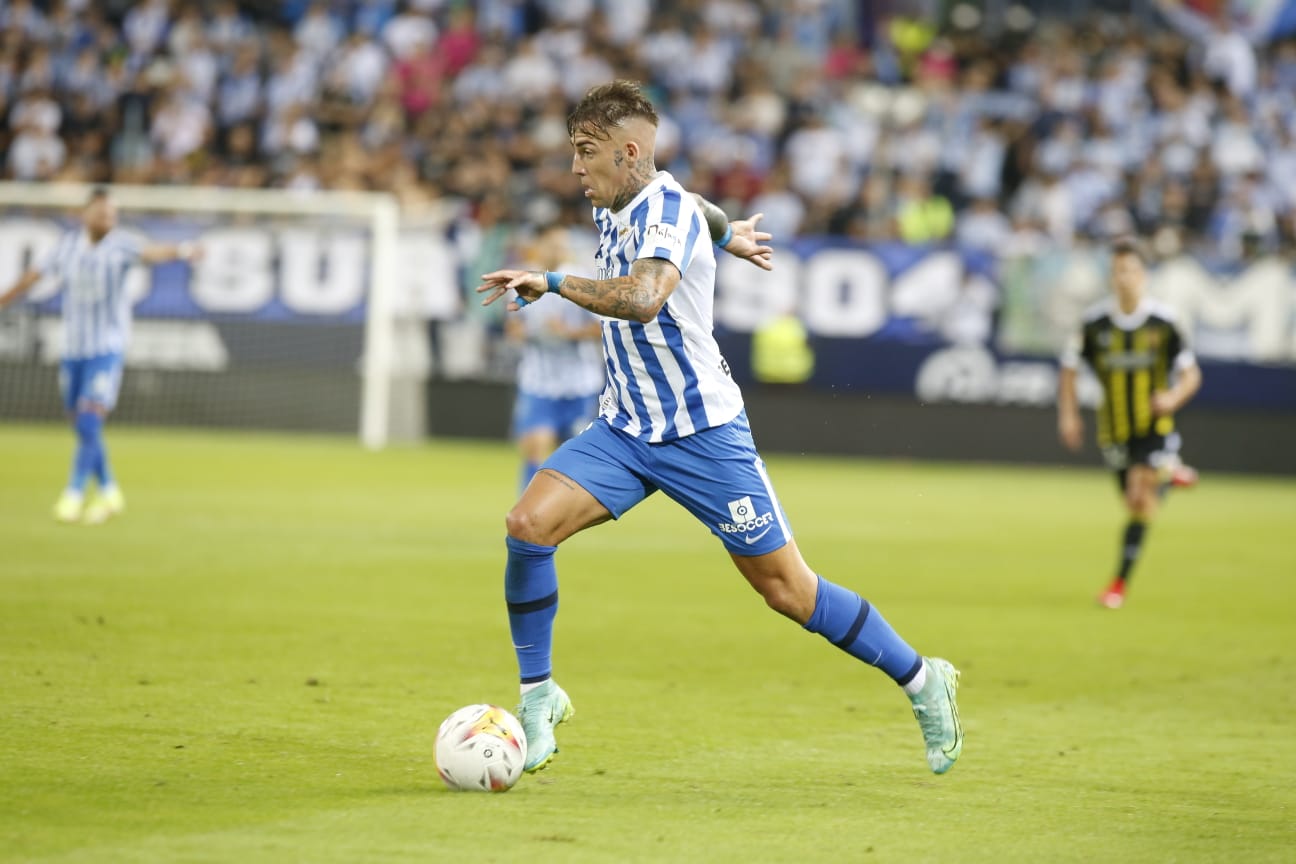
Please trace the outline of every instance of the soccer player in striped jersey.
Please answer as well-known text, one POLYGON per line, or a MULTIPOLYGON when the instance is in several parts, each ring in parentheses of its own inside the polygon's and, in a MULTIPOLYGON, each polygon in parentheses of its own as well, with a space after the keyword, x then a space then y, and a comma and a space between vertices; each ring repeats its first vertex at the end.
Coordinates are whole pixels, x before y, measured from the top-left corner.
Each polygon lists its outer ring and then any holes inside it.
POLYGON ((963 737, 954 699, 959 674, 947 660, 924 658, 897 634, 879 611, 853 591, 815 573, 802 558, 749 429, 742 397, 711 333, 716 264, 712 243, 767 270, 771 267, 768 234, 756 232, 759 215, 730 223, 718 208, 686 192, 672 176, 654 166, 657 113, 635 83, 618 81, 591 89, 569 116, 568 129, 574 152, 572 168, 590 201, 600 237, 596 279, 552 272, 505 270, 485 274, 479 290, 488 304, 517 291, 507 309, 515 312, 551 293, 600 315, 608 380, 598 422, 558 447, 507 515, 505 595, 522 688, 519 715, 528 737, 527 771, 542 769, 556 754, 555 727, 573 714, 572 703, 552 677, 551 646, 557 599, 556 546, 579 531, 620 516, 658 489, 687 509, 720 539, 738 570, 771 607, 861 661, 879 668, 906 691, 924 738, 929 768, 945 773, 960 755, 963 737))
POLYGON ((22 296, 44 278, 56 279, 62 290, 63 345, 59 381, 63 402, 77 437, 69 483, 55 504, 54 517, 62 522, 101 522, 123 511, 126 500, 114 479, 103 438, 103 424, 116 403, 131 323, 131 302, 125 287, 127 270, 138 262, 153 264, 179 259, 193 262, 202 252, 194 243, 149 244, 116 229, 117 211, 106 189, 96 188, 83 209, 81 226, 67 231, 38 266, 25 272, 0 298, 0 309, 22 296), (90 476, 96 480, 97 490, 87 503, 86 489, 90 476))
POLYGON ((1115 472, 1128 514, 1116 577, 1098 599, 1101 605, 1114 609, 1123 605, 1129 578, 1141 551, 1148 524, 1154 519, 1162 491, 1171 483, 1174 472, 1183 470, 1178 460, 1180 437, 1175 430, 1174 416, 1198 391, 1203 376, 1168 307, 1145 295, 1146 272, 1143 254, 1137 242, 1124 240, 1113 245, 1111 260, 1112 294, 1087 312, 1082 326, 1069 343, 1061 359, 1058 405, 1059 436, 1066 447, 1077 451, 1083 444, 1083 425, 1078 406, 1076 380, 1081 359, 1092 369, 1102 385, 1104 398, 1097 415, 1097 441, 1107 463, 1115 472))
MULTIPOLYGON (((594 419, 606 378, 600 348, 601 323, 592 312, 548 294, 531 304, 526 315, 511 316, 505 321, 509 337, 523 344, 517 372, 517 389, 512 428, 524 461, 520 487, 524 490, 542 462, 564 440, 580 431, 594 419)), ((546 271, 567 271, 578 269, 569 265, 570 249, 567 228, 554 222, 538 231, 529 253, 530 262, 546 271)))

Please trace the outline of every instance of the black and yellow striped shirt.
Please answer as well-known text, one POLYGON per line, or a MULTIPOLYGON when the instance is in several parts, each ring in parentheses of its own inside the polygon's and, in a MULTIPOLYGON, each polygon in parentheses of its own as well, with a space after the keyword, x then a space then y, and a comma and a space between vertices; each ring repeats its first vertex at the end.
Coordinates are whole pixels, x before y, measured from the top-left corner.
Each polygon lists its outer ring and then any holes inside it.
POLYGON ((1191 359, 1171 312, 1162 304, 1146 299, 1129 315, 1121 313, 1113 300, 1101 304, 1088 314, 1081 329, 1078 354, 1092 369, 1103 388, 1104 398, 1098 412, 1097 433, 1099 446, 1126 444, 1130 439, 1151 435, 1168 435, 1175 429, 1172 416, 1153 416, 1151 394, 1170 388, 1177 365, 1191 359))

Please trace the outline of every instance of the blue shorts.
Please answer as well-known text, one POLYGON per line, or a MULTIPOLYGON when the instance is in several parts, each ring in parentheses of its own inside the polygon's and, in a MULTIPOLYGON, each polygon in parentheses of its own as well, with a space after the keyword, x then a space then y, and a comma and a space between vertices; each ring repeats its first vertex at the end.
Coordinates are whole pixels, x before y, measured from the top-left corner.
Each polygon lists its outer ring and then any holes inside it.
POLYGON ((576 434, 591 422, 596 417, 598 402, 598 393, 587 396, 551 398, 519 392, 514 405, 513 428, 514 436, 519 437, 541 429, 552 430, 561 441, 576 434))
POLYGON ((658 489, 683 506, 713 532, 732 554, 747 556, 767 554, 784 546, 792 538, 791 530, 755 446, 745 412, 729 423, 668 442, 651 444, 621 432, 600 420, 561 446, 542 466, 567 476, 592 494, 616 519, 658 489))
POLYGON ((118 397, 122 377, 123 363, 121 354, 107 354, 89 358, 63 359, 60 366, 59 385, 64 407, 69 412, 74 412, 84 403, 92 403, 110 411, 114 408, 118 397))

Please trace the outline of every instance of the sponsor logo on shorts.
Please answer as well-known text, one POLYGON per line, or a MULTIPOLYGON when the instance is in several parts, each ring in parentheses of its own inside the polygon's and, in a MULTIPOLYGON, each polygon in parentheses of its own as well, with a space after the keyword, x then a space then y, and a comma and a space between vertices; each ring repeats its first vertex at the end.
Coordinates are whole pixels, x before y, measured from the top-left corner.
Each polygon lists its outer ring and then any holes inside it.
POLYGON ((718 528, 724 534, 745 534, 744 540, 750 545, 762 538, 771 528, 774 522, 774 515, 769 510, 759 514, 749 495, 727 502, 727 504, 732 521, 716 523, 718 528))

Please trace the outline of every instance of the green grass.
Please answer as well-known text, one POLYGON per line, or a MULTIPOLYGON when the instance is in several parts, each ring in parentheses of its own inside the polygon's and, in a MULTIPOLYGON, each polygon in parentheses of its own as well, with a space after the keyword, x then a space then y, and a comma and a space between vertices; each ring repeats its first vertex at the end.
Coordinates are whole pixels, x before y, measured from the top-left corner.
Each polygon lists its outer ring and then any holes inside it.
POLYGON ((1153 531, 1127 608, 1111 614, 1091 602, 1111 570, 1121 519, 1108 475, 1098 472, 770 458, 770 469, 811 566, 861 591, 921 650, 947 656, 965 671, 961 702, 967 736, 962 762, 944 778, 928 774, 907 702, 892 683, 766 610, 707 531, 668 501, 652 499, 620 521, 573 538, 559 556, 563 593, 555 659, 579 714, 559 735, 564 752, 550 769, 501 796, 448 793, 435 775, 430 750, 441 717, 469 701, 515 702, 514 665, 501 598, 503 516, 511 502, 516 463, 504 445, 447 443, 370 455, 344 440, 112 429, 109 443, 130 504, 127 516, 103 527, 57 527, 47 514, 64 476, 71 436, 60 427, 0 427, 0 861, 302 861, 803 862, 1290 861, 1296 844, 1293 612, 1296 608, 1296 482, 1206 475, 1200 489, 1175 495, 1153 531))

